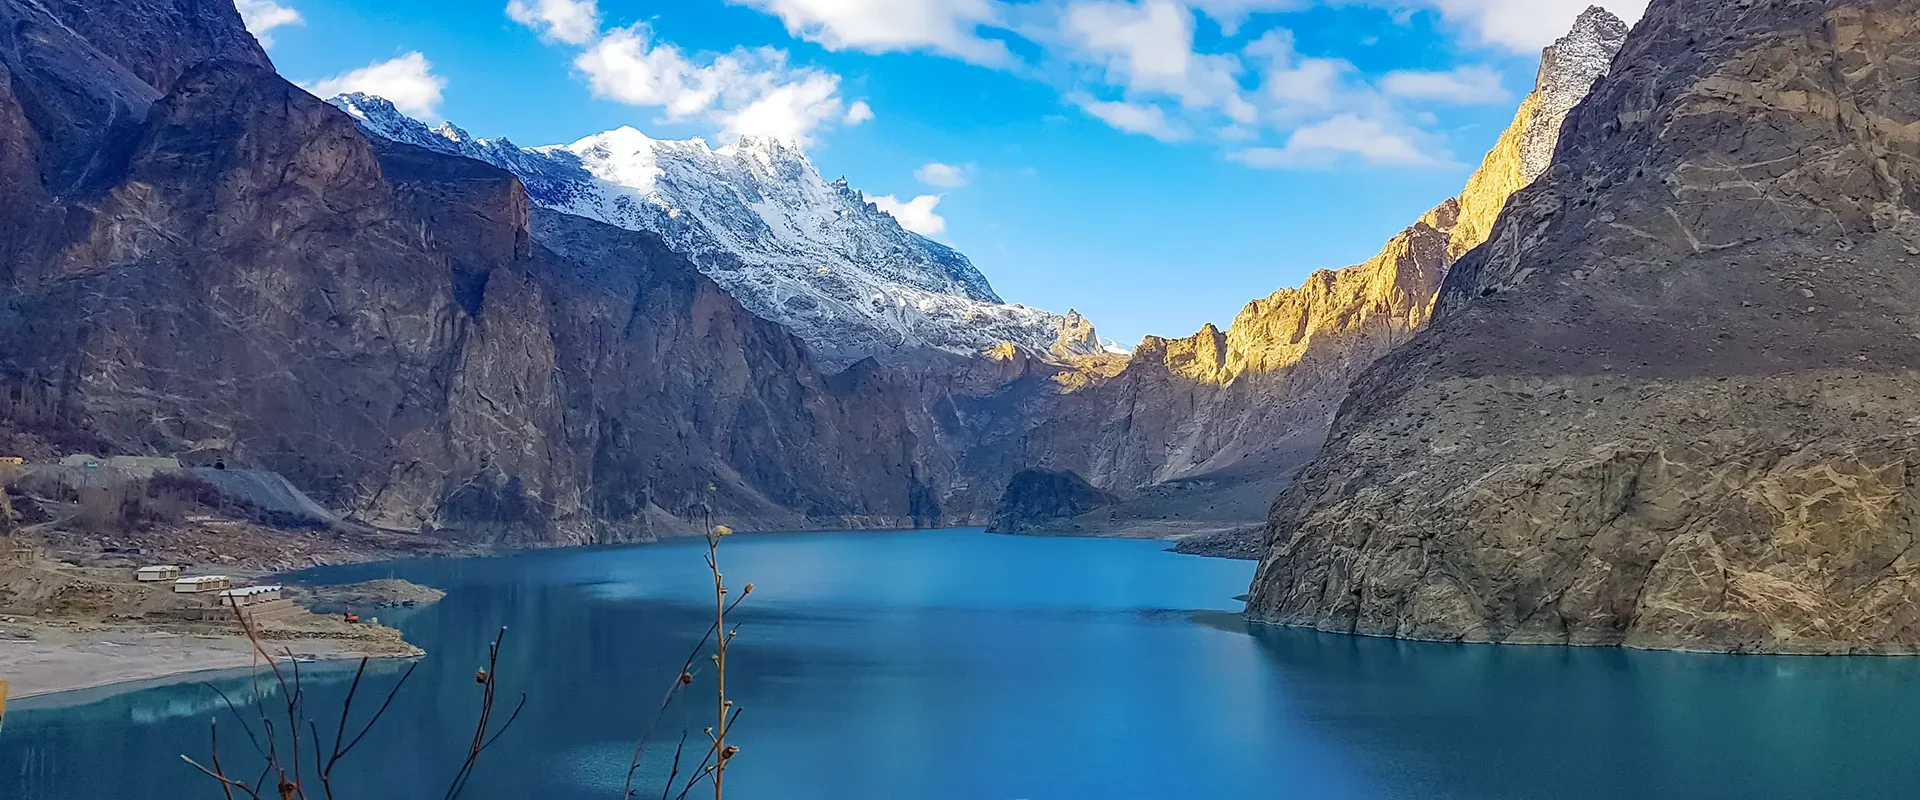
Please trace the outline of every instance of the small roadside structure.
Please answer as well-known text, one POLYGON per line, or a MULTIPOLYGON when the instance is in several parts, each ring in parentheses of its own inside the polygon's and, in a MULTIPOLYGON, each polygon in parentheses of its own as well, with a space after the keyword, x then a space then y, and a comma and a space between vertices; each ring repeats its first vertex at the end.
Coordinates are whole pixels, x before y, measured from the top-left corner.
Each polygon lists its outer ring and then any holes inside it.
POLYGON ((228 576, 212 575, 181 578, 175 581, 174 588, 175 593, 190 594, 199 594, 223 591, 232 588, 231 580, 228 576))
POLYGON ((221 591, 217 596, 222 607, 236 606, 244 608, 281 600, 283 587, 274 584, 266 586, 255 586, 221 591))
POLYGON ((142 567, 136 570, 136 580, 140 582, 152 582, 173 581, 179 579, 183 570, 181 566, 169 565, 155 565, 142 567))
POLYGON ((102 463, 102 458, 89 454, 71 454, 61 459, 60 466, 67 467, 98 468, 102 463))
POLYGON ((110 468, 131 470, 154 473, 176 471, 182 468, 181 462, 177 458, 165 457, 123 456, 115 456, 106 459, 103 465, 110 468))

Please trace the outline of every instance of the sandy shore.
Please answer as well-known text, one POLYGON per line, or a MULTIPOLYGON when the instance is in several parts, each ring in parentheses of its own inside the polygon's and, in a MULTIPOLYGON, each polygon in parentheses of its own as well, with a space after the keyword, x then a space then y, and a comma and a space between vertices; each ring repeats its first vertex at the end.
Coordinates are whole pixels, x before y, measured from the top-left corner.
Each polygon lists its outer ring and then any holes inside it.
MULTIPOLYGON (((9 681, 10 697, 14 699, 213 670, 245 668, 261 662, 245 637, 172 632, 140 627, 103 627, 73 628, 36 626, 25 629, 0 625, 0 677, 9 681)), ((275 654, 289 648, 296 657, 319 660, 355 659, 368 654, 366 642, 335 639, 299 639, 264 643, 275 654)))

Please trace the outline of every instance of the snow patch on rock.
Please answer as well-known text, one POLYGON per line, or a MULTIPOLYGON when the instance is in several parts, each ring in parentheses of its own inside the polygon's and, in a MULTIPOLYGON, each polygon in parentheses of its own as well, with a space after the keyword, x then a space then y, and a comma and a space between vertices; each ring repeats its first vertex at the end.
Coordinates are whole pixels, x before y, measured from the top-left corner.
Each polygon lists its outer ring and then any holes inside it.
POLYGON ((845 365, 871 356, 889 362, 928 348, 976 356, 1006 341, 1039 353, 1082 355, 1104 350, 1097 337, 1060 335, 1085 321, 1002 301, 984 276, 958 251, 909 231, 842 180, 827 182, 799 149, 776 139, 749 137, 716 149, 702 139, 660 140, 627 126, 566 144, 525 149, 504 138, 476 138, 449 122, 432 129, 371 94, 346 94, 330 100, 375 136, 493 164, 519 176, 536 205, 626 228, 657 233, 756 314, 794 330, 828 364, 845 365))

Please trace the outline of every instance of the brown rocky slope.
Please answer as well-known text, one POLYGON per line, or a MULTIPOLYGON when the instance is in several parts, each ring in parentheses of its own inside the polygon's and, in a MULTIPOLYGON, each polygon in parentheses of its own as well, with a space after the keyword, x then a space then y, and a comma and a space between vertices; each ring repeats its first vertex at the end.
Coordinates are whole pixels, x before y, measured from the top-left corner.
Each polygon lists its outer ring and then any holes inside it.
POLYGON ((1248 613, 1258 620, 1360 634, 1446 640, 1579 644, 1753 652, 1920 652, 1920 311, 1920 94, 1920 0, 1655 0, 1607 76, 1569 119, 1548 175, 1514 197, 1488 239, 1449 274, 1433 326, 1366 372, 1343 409, 1326 450, 1276 507, 1248 613))
MULTIPOLYGON (((1377 256, 1353 267, 1316 272, 1299 288, 1283 289, 1244 308, 1225 332, 1211 325, 1186 339, 1147 338, 1118 375, 1096 377, 1047 400, 1030 432, 1008 444, 1004 458, 1019 467, 1078 474, 1098 487, 1140 501, 1118 512, 1059 522, 1063 526, 1096 529, 1147 527, 1169 533, 1247 529, 1265 518, 1273 499, 1319 448, 1352 381, 1371 363, 1411 338, 1427 321, 1442 280, 1458 257, 1481 242, 1507 198, 1545 170, 1565 115, 1604 71, 1627 33, 1623 21, 1596 7, 1582 15, 1568 34, 1544 52, 1537 82, 1513 121, 1458 197, 1448 199, 1389 241, 1377 256)), ((1051 390, 1045 381, 1025 389, 1051 390)))
POLYGON ((653 237, 531 211, 521 184, 487 165, 366 138, 349 117, 281 79, 223 0, 0 0, 0 231, 0 414, 6 449, 46 450, 65 440, 132 454, 214 449, 231 464, 276 470, 357 523, 491 540, 574 542, 640 538, 678 528, 709 500, 726 519, 757 527, 906 526, 933 521, 939 508, 912 459, 916 447, 897 388, 858 369, 828 378, 787 331, 756 318, 653 237))

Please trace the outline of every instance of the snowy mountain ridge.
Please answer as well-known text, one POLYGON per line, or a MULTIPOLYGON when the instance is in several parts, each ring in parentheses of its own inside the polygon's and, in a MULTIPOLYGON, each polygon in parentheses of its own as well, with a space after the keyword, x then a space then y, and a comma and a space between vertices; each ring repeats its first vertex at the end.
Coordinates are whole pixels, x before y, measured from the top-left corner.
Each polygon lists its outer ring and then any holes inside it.
POLYGON ((1036 352, 1075 355, 1097 352, 1101 344, 1082 335, 1062 336, 1085 321, 1002 301, 985 278, 959 251, 908 231, 843 180, 826 182, 802 152, 778 140, 750 137, 716 149, 703 140, 659 140, 627 126, 570 143, 525 149, 504 138, 476 138, 448 122, 434 129, 403 114, 383 98, 355 93, 330 99, 375 136, 486 162, 518 175, 536 205, 626 228, 657 233, 756 314, 794 330, 828 364, 845 365, 869 356, 887 360, 929 348, 975 356, 1007 341, 1036 352))

